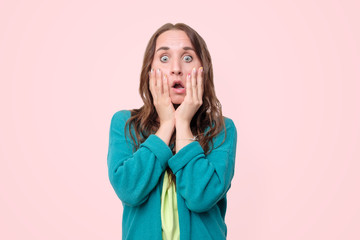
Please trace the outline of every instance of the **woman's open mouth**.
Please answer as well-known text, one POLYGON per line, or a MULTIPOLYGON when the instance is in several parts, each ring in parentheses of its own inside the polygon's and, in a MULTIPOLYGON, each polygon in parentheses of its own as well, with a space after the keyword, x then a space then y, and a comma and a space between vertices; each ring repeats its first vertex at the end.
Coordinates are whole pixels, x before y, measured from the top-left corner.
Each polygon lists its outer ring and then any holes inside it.
POLYGON ((177 81, 173 84, 172 89, 175 93, 182 94, 186 92, 186 90, 184 86, 181 81, 177 81))

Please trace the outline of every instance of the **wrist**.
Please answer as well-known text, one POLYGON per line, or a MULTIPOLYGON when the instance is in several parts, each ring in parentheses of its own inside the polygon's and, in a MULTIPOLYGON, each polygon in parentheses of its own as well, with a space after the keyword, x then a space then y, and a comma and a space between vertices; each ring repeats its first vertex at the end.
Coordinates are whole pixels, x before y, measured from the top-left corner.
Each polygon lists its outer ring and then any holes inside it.
POLYGON ((160 122, 160 124, 159 128, 161 128, 169 130, 171 129, 174 130, 175 126, 175 122, 171 121, 166 121, 164 122, 160 122))
POLYGON ((176 126, 176 153, 181 149, 188 144, 189 144, 194 141, 195 141, 195 139, 193 135, 190 127, 190 123, 183 123, 185 122, 178 123, 177 121, 176 126))
POLYGON ((178 124, 180 125, 176 125, 176 139, 184 139, 191 138, 195 137, 193 135, 189 124, 183 124, 185 125, 178 124))
POLYGON ((183 130, 190 129, 190 122, 185 120, 176 120, 175 126, 177 130, 183 130))
POLYGON ((155 134, 157 136, 163 140, 168 146, 172 135, 175 128, 174 129, 174 124, 166 123, 162 123, 159 128, 155 134))

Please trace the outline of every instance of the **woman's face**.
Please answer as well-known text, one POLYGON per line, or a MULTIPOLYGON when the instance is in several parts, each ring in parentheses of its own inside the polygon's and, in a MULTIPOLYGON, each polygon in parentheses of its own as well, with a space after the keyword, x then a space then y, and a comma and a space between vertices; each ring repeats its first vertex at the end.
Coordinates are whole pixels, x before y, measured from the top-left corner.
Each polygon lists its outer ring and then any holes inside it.
POLYGON ((200 60, 197 56, 189 38, 185 32, 180 30, 169 30, 164 32, 158 36, 156 43, 154 58, 151 67, 155 70, 160 69, 162 73, 162 76, 167 75, 169 86, 169 94, 173 104, 177 105, 182 103, 186 94, 186 75, 191 72, 194 67, 198 70, 202 66, 200 60), (174 86, 175 81, 180 81, 184 89, 179 88, 178 85, 174 86))

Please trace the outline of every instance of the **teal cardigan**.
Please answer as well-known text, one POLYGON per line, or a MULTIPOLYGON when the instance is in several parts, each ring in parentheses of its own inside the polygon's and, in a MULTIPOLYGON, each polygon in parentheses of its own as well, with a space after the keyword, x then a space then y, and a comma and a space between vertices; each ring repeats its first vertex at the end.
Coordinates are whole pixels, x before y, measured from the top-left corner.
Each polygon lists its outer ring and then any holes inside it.
POLYGON ((231 119, 224 117, 226 128, 226 138, 224 142, 224 130, 214 138, 214 148, 206 156, 199 142, 195 141, 185 146, 174 155, 170 147, 154 134, 150 135, 134 153, 133 144, 128 134, 125 138, 125 124, 130 117, 130 111, 122 110, 115 113, 112 117, 110 127, 107 161, 109 180, 116 194, 123 204, 122 235, 122 240, 142 240, 146 239, 157 240, 162 240, 160 200, 165 169, 169 166, 176 176, 178 210, 181 240, 207 240, 212 239, 219 240, 226 239, 227 229, 225 222, 225 216, 227 204, 226 194, 230 187, 234 172, 237 137, 236 127, 231 119))

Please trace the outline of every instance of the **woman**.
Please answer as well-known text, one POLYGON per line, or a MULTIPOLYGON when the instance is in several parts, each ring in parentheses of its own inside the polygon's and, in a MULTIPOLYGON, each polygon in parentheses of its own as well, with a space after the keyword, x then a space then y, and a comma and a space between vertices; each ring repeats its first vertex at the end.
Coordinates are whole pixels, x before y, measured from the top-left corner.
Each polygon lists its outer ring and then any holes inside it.
POLYGON ((138 109, 117 111, 111 119, 108 157, 107 161, 109 178, 113 188, 123 204, 122 239, 179 239, 183 240, 194 239, 226 239, 227 229, 224 219, 227 205, 226 194, 230 187, 234 172, 237 134, 235 125, 231 119, 222 116, 221 106, 214 92, 212 63, 206 44, 200 35, 190 27, 181 23, 175 25, 168 23, 159 28, 152 36, 146 49, 140 79, 140 92, 144 105, 138 109))

